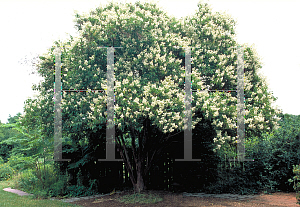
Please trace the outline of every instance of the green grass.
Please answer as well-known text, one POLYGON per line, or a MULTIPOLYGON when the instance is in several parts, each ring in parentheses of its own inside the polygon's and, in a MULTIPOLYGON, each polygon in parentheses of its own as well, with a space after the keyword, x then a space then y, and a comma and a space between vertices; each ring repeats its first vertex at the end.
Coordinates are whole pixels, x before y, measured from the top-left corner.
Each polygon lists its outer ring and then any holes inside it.
POLYGON ((0 181, 0 207, 42 207, 40 206, 47 207, 80 207, 77 205, 71 204, 62 202, 62 201, 43 199, 34 199, 33 196, 20 196, 14 193, 3 191, 3 189, 11 186, 12 182, 13 181, 0 181))
POLYGON ((125 195, 118 199, 119 201, 124 203, 127 204, 137 204, 135 203, 144 204, 153 204, 158 202, 163 201, 163 197, 162 199, 160 196, 153 194, 149 194, 139 193, 141 194, 136 193, 138 194, 125 195))

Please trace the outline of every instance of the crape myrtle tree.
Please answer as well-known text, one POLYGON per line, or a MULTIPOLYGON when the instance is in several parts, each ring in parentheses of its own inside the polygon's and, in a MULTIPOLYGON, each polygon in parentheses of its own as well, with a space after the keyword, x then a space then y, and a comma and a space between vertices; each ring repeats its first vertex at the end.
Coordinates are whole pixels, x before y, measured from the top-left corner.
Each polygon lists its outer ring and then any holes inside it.
MULTIPOLYGON (((199 90, 213 89, 236 89, 236 80, 237 56, 236 49, 238 45, 234 39, 234 21, 229 15, 218 13, 212 13, 208 5, 200 2, 194 15, 179 20, 170 16, 154 4, 137 2, 124 4, 111 3, 106 6, 101 6, 86 14, 76 14, 75 24, 78 31, 78 37, 72 37, 68 40, 63 42, 59 41, 45 54, 41 56, 37 68, 37 72, 46 79, 38 85, 34 85, 34 90, 41 91, 39 97, 34 100, 27 100, 22 120, 22 124, 34 126, 38 118, 42 124, 45 135, 52 140, 54 128, 53 77, 55 70, 55 47, 60 47, 62 51, 62 89, 106 89, 107 55, 107 50, 99 47, 123 47, 115 49, 114 69, 115 81, 114 93, 115 97, 115 107, 116 145, 124 162, 135 191, 139 192, 145 189, 144 179, 148 172, 155 158, 177 133, 184 131, 185 63, 185 47, 196 47, 191 49, 192 63, 192 89, 198 91, 192 93, 192 118, 193 129, 201 119, 210 120, 216 135, 214 141, 214 152, 228 152, 236 138, 236 120, 237 116, 236 107, 236 92, 204 92, 199 90), (128 153, 128 148, 132 150, 132 160, 128 153)), ((105 141, 106 113, 107 94, 99 92, 88 92, 74 93, 64 92, 62 104, 63 124, 63 142, 69 144, 68 152, 79 152, 80 159, 71 165, 78 167, 82 166, 92 158, 91 151, 99 151, 99 140, 105 141)), ((244 45, 245 91, 245 104, 246 136, 258 135, 277 127, 276 110, 270 105, 275 99, 269 91, 265 80, 257 73, 261 65, 255 51, 251 48, 244 45)))

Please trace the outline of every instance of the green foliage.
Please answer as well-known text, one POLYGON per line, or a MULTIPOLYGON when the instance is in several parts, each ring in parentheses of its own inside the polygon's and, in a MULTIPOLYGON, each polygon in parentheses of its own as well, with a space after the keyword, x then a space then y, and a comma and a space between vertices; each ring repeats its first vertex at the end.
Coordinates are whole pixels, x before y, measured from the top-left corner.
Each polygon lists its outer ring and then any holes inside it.
POLYGON ((24 191, 29 192, 33 194, 37 197, 43 198, 57 196, 62 196, 66 194, 65 190, 67 185, 68 180, 68 176, 57 172, 52 164, 48 164, 44 165, 37 164, 35 169, 29 169, 25 170, 17 175, 14 179, 14 184, 15 188, 19 189, 23 189, 24 191))
POLYGON ((266 176, 268 173, 268 179, 276 182, 275 187, 283 191, 292 191, 292 188, 288 180, 293 174, 292 170, 292 166, 298 164, 300 161, 299 153, 300 155, 300 116, 284 114, 282 118, 279 122, 280 128, 272 133, 266 135, 263 141, 257 146, 259 150, 253 149, 254 153, 249 153, 249 157, 255 158, 257 164, 261 164, 265 169, 255 169, 261 171, 267 171, 266 176))
POLYGON ((14 116, 12 117, 9 113, 8 123, 11 124, 17 123, 20 117, 21 117, 21 113, 20 112, 18 113, 14 116))
POLYGON ((0 144, 0 158, 3 159, 4 162, 7 162, 9 156, 10 156, 12 148, 13 148, 13 146, 5 144, 0 144))
POLYGON ((35 159, 31 157, 27 157, 21 154, 15 154, 17 155, 12 155, 9 159, 8 157, 8 162, 7 162, 11 167, 17 171, 23 170, 31 168, 33 168, 35 165, 36 160, 35 159))
POLYGON ((246 194, 254 194, 258 192, 259 190, 256 182, 249 176, 248 177, 247 171, 243 171, 243 168, 240 166, 236 166, 225 170, 223 169, 218 169, 218 176, 216 181, 210 185, 204 188, 205 193, 234 193, 243 195, 246 194))
POLYGON ((81 171, 80 169, 76 176, 77 178, 77 184, 75 185, 71 185, 66 187, 66 195, 70 197, 87 196, 89 196, 95 194, 96 192, 94 187, 98 187, 96 185, 96 180, 89 180, 89 187, 84 186, 83 180, 83 176, 81 171))
POLYGON ((297 196, 296 194, 297 202, 300 206, 300 184, 299 179, 300 181, 300 165, 293 165, 293 173, 296 175, 291 179, 289 179, 289 182, 293 183, 291 182, 295 182, 294 183, 293 187, 297 194, 297 196))
POLYGON ((68 197, 72 197, 87 196, 93 195, 96 193, 92 191, 88 188, 82 185, 71 185, 73 186, 69 186, 66 188, 67 194, 68 197))
POLYGON ((19 132, 15 130, 11 124, 13 124, 17 123, 21 115, 19 112, 16 116, 12 117, 9 115, 8 123, 6 124, 4 124, 0 123, 0 157, 2 157, 6 163, 8 158, 13 152, 13 150, 17 145, 21 145, 18 143, 7 143, 6 140, 10 139, 10 138, 19 136, 20 134, 19 132))
POLYGON ((287 191, 293 191, 292 185, 288 182, 290 177, 292 177, 293 173, 292 166, 298 164, 300 161, 299 152, 300 154, 300 142, 299 138, 300 130, 300 116, 284 114, 279 122, 280 127, 272 132, 263 134, 259 139, 259 137, 247 138, 245 144, 246 154, 246 158, 248 157, 254 159, 254 162, 245 162, 242 164, 237 163, 235 167, 233 163, 227 163, 225 167, 223 163, 222 167, 218 166, 219 177, 215 184, 206 189, 210 192, 234 192, 243 193, 247 192, 250 193, 263 191, 264 192, 287 191))
POLYGON ((15 171, 8 163, 0 163, 0 180, 7 180, 9 179, 14 175, 15 171))
POLYGON ((21 172, 16 176, 14 178, 14 184, 15 188, 19 189, 23 189, 24 191, 29 192, 35 195, 35 197, 43 198, 54 197, 68 197, 87 196, 92 195, 96 193, 94 190, 95 184, 95 180, 90 182, 90 187, 86 187, 82 185, 82 181, 80 179, 80 175, 79 178, 78 185, 69 185, 69 175, 60 173, 59 172, 53 164, 54 163, 43 164, 45 163, 36 163, 36 167, 27 169, 21 172))
POLYGON ((49 149, 50 142, 46 141, 37 126, 35 129, 29 130, 20 124, 22 119, 19 113, 18 115, 9 119, 9 123, 5 125, 1 125, 0 129, 9 132, 5 138, 0 141, 1 146, 12 146, 12 148, 9 152, 7 157, 5 157, 5 161, 7 161, 3 167, 3 175, 7 174, 6 179, 8 175, 10 178, 13 174, 21 171, 25 171, 29 169, 34 169, 39 158, 50 158, 49 154, 52 152, 49 149))
POLYGON ((39 157, 46 156, 53 151, 49 150, 50 146, 50 142, 43 137, 41 130, 38 126, 34 129, 30 130, 21 125, 21 119, 16 122, 17 123, 3 125, 0 127, 10 128, 18 133, 15 134, 15 135, 1 141, 0 144, 5 144, 14 146, 13 151, 12 149, 11 154, 24 154, 27 156, 39 157))

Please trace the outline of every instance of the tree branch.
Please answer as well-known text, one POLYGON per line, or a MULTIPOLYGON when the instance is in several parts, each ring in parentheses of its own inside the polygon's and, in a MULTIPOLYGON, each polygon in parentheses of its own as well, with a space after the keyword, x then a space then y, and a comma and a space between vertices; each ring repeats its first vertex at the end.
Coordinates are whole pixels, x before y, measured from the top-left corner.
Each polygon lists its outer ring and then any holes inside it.
POLYGON ((120 150, 120 153, 122 157, 125 162, 126 167, 129 173, 130 178, 132 182, 132 183, 136 183, 136 181, 133 175, 132 167, 130 163, 130 160, 128 156, 128 151, 127 153, 125 142, 122 136, 123 135, 119 136, 122 138, 118 140, 121 144, 121 139, 123 144, 120 145, 122 146, 125 153, 125 157, 124 158, 124 154, 122 150, 120 150), (126 160, 125 158, 126 156, 126 160))
POLYGON ((131 134, 134 136, 132 137, 131 135, 132 140, 131 139, 132 143, 132 147, 131 145, 132 148, 134 161, 135 163, 135 167, 137 170, 137 160, 138 162, 136 154, 136 148, 135 141, 136 137, 133 127, 130 127, 131 134))

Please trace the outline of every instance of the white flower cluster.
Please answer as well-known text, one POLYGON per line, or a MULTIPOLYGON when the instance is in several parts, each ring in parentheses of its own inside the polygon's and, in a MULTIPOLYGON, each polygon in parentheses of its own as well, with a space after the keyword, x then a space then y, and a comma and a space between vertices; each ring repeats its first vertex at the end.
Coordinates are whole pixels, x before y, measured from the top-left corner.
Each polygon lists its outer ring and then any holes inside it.
MULTIPOLYGON (((119 9, 108 9, 98 14, 94 12, 80 17, 85 20, 79 32, 80 36, 71 41, 69 51, 73 54, 64 67, 77 68, 83 75, 79 77, 70 69, 67 76, 70 83, 76 79, 75 89, 80 89, 83 85, 82 77, 93 75, 98 79, 92 68, 99 66, 97 73, 102 72, 101 64, 95 62, 97 55, 85 56, 80 50, 88 46, 92 50, 92 39, 98 38, 104 45, 109 43, 112 35, 118 36, 118 46, 123 46, 122 55, 114 66, 115 72, 120 75, 116 78, 114 90, 115 98, 115 112, 116 124, 121 130, 127 123, 138 129, 142 129, 141 120, 147 116, 165 133, 184 129, 184 109, 185 91, 178 86, 184 82, 185 74, 185 68, 181 66, 182 60, 174 56, 174 46, 185 47, 191 46, 191 41, 197 48, 192 54, 192 89, 197 91, 192 93, 192 116, 199 110, 204 114, 206 119, 211 119, 218 135, 214 140, 218 150, 227 140, 231 141, 237 139, 227 135, 226 130, 236 130, 237 111, 236 107, 237 99, 229 92, 210 92, 204 91, 208 86, 203 83, 203 75, 207 68, 214 70, 211 77, 207 77, 211 88, 217 86, 222 88, 227 84, 231 86, 236 86, 236 66, 233 60, 237 53, 230 47, 234 45, 232 29, 234 25, 234 20, 224 14, 212 14, 208 6, 201 4, 196 14, 184 20, 178 21, 177 28, 182 30, 182 34, 176 34, 169 32, 169 20, 164 13, 160 14, 150 12, 135 5, 135 10, 131 13, 128 5, 118 4, 119 9), (159 82, 153 83, 151 79, 144 81, 141 85, 144 70, 154 75, 163 75, 159 82), (89 17, 99 20, 99 24, 93 24, 88 21, 89 17), (131 48, 141 48, 137 54, 132 54, 131 48), (139 31, 133 39, 134 28, 139 31), (135 72, 142 63, 139 75, 135 72), (219 49, 225 50, 227 55, 219 49)), ((253 82, 255 74, 247 71, 244 78, 245 88, 245 94, 252 96, 246 99, 245 105, 246 127, 255 130, 267 130, 270 124, 276 126, 277 117, 267 118, 265 111, 273 112, 269 103, 273 98, 267 91, 265 81, 253 82)), ((86 97, 73 94, 65 98, 62 105, 67 107, 77 103, 79 107, 89 103, 88 119, 94 123, 100 123, 106 117, 107 85, 106 77, 100 77, 99 86, 106 90, 104 93, 90 92, 86 97)), ((245 69, 259 68, 259 62, 253 62, 253 56, 248 47, 244 47, 245 69)), ((52 60, 54 55, 49 53, 44 56, 52 60)), ((194 127, 201 119, 197 119, 192 122, 194 127)))

